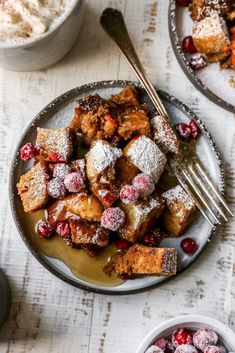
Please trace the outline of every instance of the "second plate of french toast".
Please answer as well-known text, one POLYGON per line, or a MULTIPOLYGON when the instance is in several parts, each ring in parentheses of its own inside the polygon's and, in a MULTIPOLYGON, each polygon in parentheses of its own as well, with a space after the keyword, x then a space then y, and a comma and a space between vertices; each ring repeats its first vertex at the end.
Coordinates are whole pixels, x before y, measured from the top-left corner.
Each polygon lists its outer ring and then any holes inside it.
POLYGON ((126 81, 104 81, 75 88, 56 99, 39 113, 29 126, 18 145, 12 165, 10 186, 12 211, 20 234, 35 257, 49 270, 60 278, 76 286, 99 292, 119 294, 140 291, 160 283, 179 274, 195 260, 204 248, 213 231, 211 226, 201 217, 192 199, 179 184, 170 167, 170 162, 180 154, 182 146, 195 149, 201 160, 207 162, 207 170, 222 193, 224 185, 223 174, 219 153, 206 128, 194 113, 172 96, 159 92, 171 119, 161 116, 153 107, 144 91, 137 83, 126 81))

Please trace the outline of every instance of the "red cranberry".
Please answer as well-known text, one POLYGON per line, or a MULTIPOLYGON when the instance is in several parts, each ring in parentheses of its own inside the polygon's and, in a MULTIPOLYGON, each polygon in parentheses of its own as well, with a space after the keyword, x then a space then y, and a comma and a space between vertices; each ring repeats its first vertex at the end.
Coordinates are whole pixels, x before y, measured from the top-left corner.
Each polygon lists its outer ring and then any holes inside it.
POLYGON ((124 250, 128 248, 129 246, 129 242, 127 240, 123 239, 118 239, 120 240, 116 240, 115 243, 116 247, 121 250, 124 250))
POLYGON ((177 4, 181 5, 182 6, 188 6, 191 0, 176 0, 177 4))
POLYGON ((193 338, 193 340, 194 346, 202 351, 209 345, 216 345, 218 340, 218 336, 215 332, 208 328, 204 328, 206 329, 201 329, 194 333, 193 338))
POLYGON ((103 199, 108 205, 112 205, 116 200, 116 197, 110 193, 108 191, 103 198, 103 199))
POLYGON ((158 228, 156 228, 151 234, 145 235, 143 238, 143 243, 148 246, 156 246, 159 241, 167 236, 167 234, 160 229, 158 228))
POLYGON ((59 235, 63 238, 67 238, 70 237, 70 227, 69 222, 65 221, 61 222, 59 222, 56 227, 56 231, 58 235, 59 235))
POLYGON ((123 203, 128 204, 133 204, 138 200, 139 196, 139 191, 135 189, 132 185, 126 185, 124 186, 123 186, 120 192, 120 197, 123 202, 123 203))
POLYGON ((114 207, 116 208, 109 207, 111 208, 107 208, 102 214, 101 219, 101 226, 112 231, 116 231, 124 224, 125 218, 125 213, 118 207, 114 207))
POLYGON ((48 154, 48 159, 49 161, 58 163, 61 162, 66 162, 62 156, 55 152, 52 152, 48 154))
POLYGON ((175 129, 179 137, 184 140, 188 140, 190 138, 191 134, 191 129, 189 125, 185 123, 179 123, 175 125, 175 129))
POLYGON ((168 340, 164 338, 159 338, 161 339, 157 339, 154 343, 154 345, 155 345, 161 348, 164 352, 165 353, 172 353, 174 352, 174 348, 172 343, 168 340))
POLYGON ((50 237, 51 237, 52 233, 53 233, 53 229, 50 223, 51 222, 44 220, 46 221, 41 220, 43 221, 39 221, 37 225, 37 231, 40 237, 44 239, 46 239, 50 237))
POLYGON ((196 52, 197 50, 194 45, 193 39, 192 36, 188 36, 184 38, 182 42, 182 48, 185 53, 190 53, 192 54, 196 52))
POLYGON ((118 147, 121 140, 121 136, 117 134, 113 136, 111 140, 111 142, 113 145, 118 147))
POLYGON ((191 129, 191 134, 195 140, 196 139, 199 137, 200 133, 200 129, 196 122, 192 119, 191 118, 189 125, 189 126, 191 129))
POLYGON ((183 251, 187 254, 191 254, 197 251, 197 245, 195 241, 193 239, 189 238, 186 238, 181 241, 181 247, 183 251))
POLYGON ((155 187, 152 177, 147 174, 143 173, 140 173, 134 178, 133 183, 133 187, 137 190, 138 190, 140 198, 141 197, 146 197, 150 195, 154 191, 155 187))
POLYGON ((20 156, 22 160, 27 161, 31 159, 36 156, 39 152, 39 149, 31 143, 28 143, 21 147, 20 152, 20 156))
POLYGON ((67 191, 65 186, 62 180, 58 178, 54 178, 50 180, 47 185, 47 191, 50 196, 55 199, 63 199, 65 196, 67 191))
POLYGON ((85 184, 81 174, 77 172, 73 172, 65 176, 64 183, 68 191, 74 193, 83 191, 85 188, 85 184))
POLYGON ((191 332, 187 329, 185 328, 181 328, 179 329, 174 331, 172 335, 172 342, 175 347, 177 347, 181 345, 186 344, 191 345, 193 342, 193 336, 191 332))
POLYGON ((193 54, 190 60, 190 65, 192 69, 197 70, 202 68, 206 66, 207 65, 207 61, 206 56, 202 54, 196 53, 197 54, 193 54))
POLYGON ((59 164, 55 164, 53 170, 53 176, 54 178, 58 178, 64 180, 65 176, 70 173, 71 168, 70 167, 68 164, 64 163, 57 163, 59 164))
POLYGON ((86 175, 86 168, 85 159, 78 159, 80 160, 76 160, 72 161, 71 165, 72 169, 73 172, 77 172, 81 174, 85 181, 86 175))

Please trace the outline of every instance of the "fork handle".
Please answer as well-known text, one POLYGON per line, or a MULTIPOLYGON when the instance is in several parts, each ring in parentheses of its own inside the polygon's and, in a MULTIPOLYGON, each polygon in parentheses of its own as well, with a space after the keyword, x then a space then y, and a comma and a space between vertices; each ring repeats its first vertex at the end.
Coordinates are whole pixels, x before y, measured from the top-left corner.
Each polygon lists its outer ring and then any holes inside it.
POLYGON ((110 8, 106 8, 103 12, 101 16, 100 21, 101 25, 105 31, 114 41, 122 52, 139 79, 152 101, 155 107, 161 115, 168 116, 166 111, 154 87, 145 71, 142 66, 134 48, 128 33, 124 20, 123 16, 121 12, 115 9, 110 8))

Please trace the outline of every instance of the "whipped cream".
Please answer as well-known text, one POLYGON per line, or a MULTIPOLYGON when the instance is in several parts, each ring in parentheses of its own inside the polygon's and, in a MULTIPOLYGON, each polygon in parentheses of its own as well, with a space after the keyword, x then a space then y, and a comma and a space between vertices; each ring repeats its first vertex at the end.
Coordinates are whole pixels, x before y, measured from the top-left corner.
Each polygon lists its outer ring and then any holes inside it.
POLYGON ((48 31, 51 26, 55 24, 58 20, 65 12, 73 0, 0 0, 0 42, 8 43, 18 43, 27 41, 27 39, 37 37, 48 31))

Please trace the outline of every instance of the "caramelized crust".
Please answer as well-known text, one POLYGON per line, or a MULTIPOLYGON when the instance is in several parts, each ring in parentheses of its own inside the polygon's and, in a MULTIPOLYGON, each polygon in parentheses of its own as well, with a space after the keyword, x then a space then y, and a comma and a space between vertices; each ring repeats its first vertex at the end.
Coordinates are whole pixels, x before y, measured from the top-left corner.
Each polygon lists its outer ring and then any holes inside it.
POLYGON ((67 220, 68 218, 76 216, 88 221, 96 222, 100 221, 103 209, 102 205, 97 198, 93 195, 87 195, 84 193, 77 193, 79 194, 74 194, 67 196, 62 200, 56 201, 48 210, 48 217, 52 223, 57 223, 61 221, 67 220))
POLYGON ((20 195, 22 201, 23 207, 25 212, 35 212, 45 207, 49 199, 47 191, 47 183, 49 179, 47 172, 47 168, 45 162, 39 162, 31 168, 28 172, 21 176, 19 181, 17 185, 18 190, 18 194, 20 195))
POLYGON ((112 96, 111 101, 118 105, 130 107, 131 106, 140 106, 140 104, 138 98, 138 94, 137 90, 134 87, 128 86, 123 89, 117 94, 112 96))
POLYGON ((177 256, 176 249, 170 248, 161 248, 149 247, 142 245, 138 244, 134 244, 124 253, 122 253, 115 258, 115 271, 118 276, 128 278, 139 275, 175 275, 177 270, 177 256))
POLYGON ((100 223, 94 222, 90 222, 80 219, 74 219, 72 218, 68 221, 70 222, 71 234, 72 242, 77 245, 93 245, 99 247, 104 247, 108 245, 109 243, 109 230, 105 229, 100 226, 100 223))
POLYGON ((118 132, 120 136, 124 138, 125 140, 129 139, 135 134, 150 136, 150 125, 148 117, 145 110, 144 110, 140 107, 137 107, 133 108, 126 108, 123 113, 121 113, 119 117, 120 121, 120 127, 118 128, 118 132))
POLYGON ((208 16, 210 16, 212 12, 216 11, 219 15, 223 16, 227 15, 231 8, 232 1, 230 0, 192 0, 190 4, 189 5, 189 10, 191 14, 192 19, 195 21, 199 21, 203 19, 208 16))
POLYGON ((125 222, 122 228, 118 232, 119 236, 131 242, 135 242, 136 240, 140 238, 152 228, 161 214, 164 208, 164 200, 159 196, 155 195, 151 195, 150 197, 138 201, 134 204, 125 204, 120 201, 118 206, 124 211, 125 215, 125 222))

